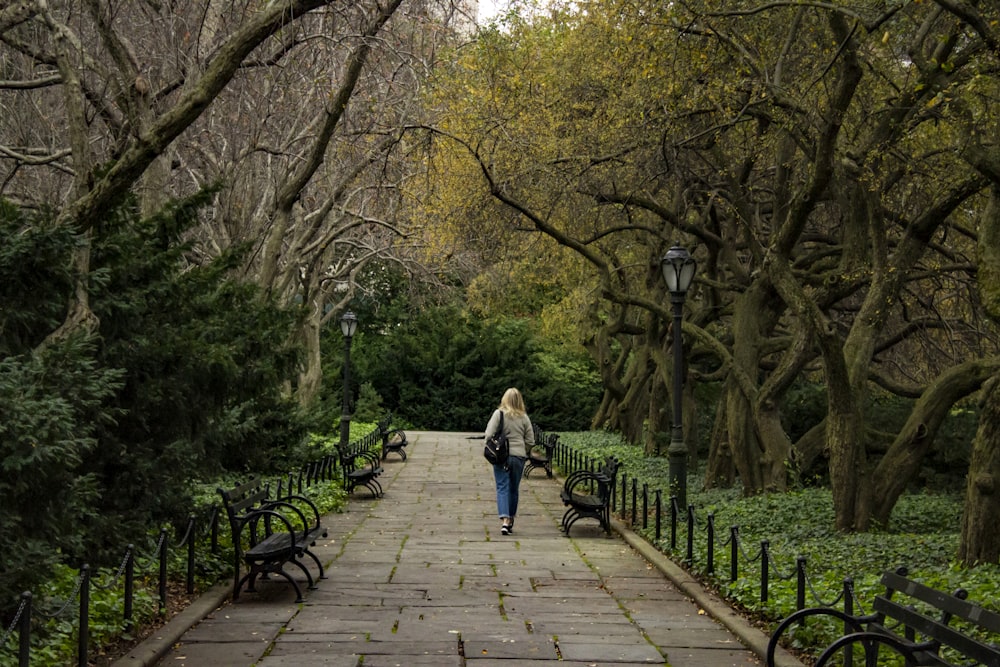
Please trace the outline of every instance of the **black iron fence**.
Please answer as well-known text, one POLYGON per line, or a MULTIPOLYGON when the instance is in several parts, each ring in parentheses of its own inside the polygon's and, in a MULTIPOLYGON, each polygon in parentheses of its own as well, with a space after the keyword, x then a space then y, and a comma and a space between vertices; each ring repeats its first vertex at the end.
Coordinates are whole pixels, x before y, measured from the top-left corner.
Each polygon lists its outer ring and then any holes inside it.
MULTIPOLYGON (((197 567, 208 567, 207 558, 216 559, 220 552, 219 524, 222 513, 220 505, 213 505, 199 516, 194 513, 178 524, 185 526, 184 535, 177 540, 176 535, 179 531, 162 527, 154 546, 152 542, 145 553, 133 544, 126 545, 120 567, 108 583, 95 581, 89 564, 81 565, 72 592, 65 600, 46 600, 43 610, 30 591, 22 593, 12 621, 4 628, 0 628, 0 650, 16 634, 18 638, 17 667, 29 667, 33 622, 44 623, 54 619, 62 619, 75 624, 77 666, 88 667, 91 638, 91 591, 95 588, 111 590, 121 585, 121 629, 127 633, 133 628, 136 593, 136 575, 149 582, 155 579, 159 614, 167 610, 169 585, 171 580, 169 564, 172 552, 184 550, 185 555, 184 590, 189 595, 194 594, 197 567), (203 544, 204 561, 198 563, 196 545, 203 544)), ((296 493, 301 494, 313 485, 332 482, 339 473, 336 454, 327 454, 306 463, 297 471, 281 474, 271 479, 277 490, 276 497, 296 493)), ((381 421, 375 430, 353 442, 352 446, 371 449, 381 445, 383 430, 388 430, 388 419, 381 421)))
MULTIPOLYGON (((72 594, 62 601, 48 601, 49 611, 35 607, 32 593, 28 591, 21 594, 20 603, 11 624, 0 637, 0 646, 4 646, 14 631, 19 635, 18 666, 25 667, 29 664, 32 620, 66 619, 77 624, 77 664, 81 667, 88 665, 88 648, 90 641, 91 591, 95 589, 110 590, 122 585, 122 628, 126 633, 132 630, 136 587, 135 582, 137 572, 144 577, 157 579, 157 594, 161 613, 166 609, 168 600, 168 560, 171 547, 187 550, 185 588, 188 595, 195 591, 195 548, 196 520, 193 514, 189 519, 185 535, 171 546, 170 529, 162 528, 157 543, 150 553, 142 554, 133 543, 126 547, 120 566, 110 582, 100 583, 93 578, 90 564, 84 564, 80 568, 72 594)), ((217 535, 218 510, 212 512, 213 535, 217 535)), ((217 551, 218 545, 216 541, 212 546, 213 551, 217 551)))
MULTIPOLYGON (((742 568, 746 568, 749 577, 756 580, 761 604, 769 603, 772 582, 795 580, 795 610, 811 607, 834 607, 842 604, 844 613, 853 614, 863 607, 855 594, 854 579, 843 578, 842 588, 834 599, 822 599, 809 576, 806 557, 798 556, 782 571, 766 538, 749 547, 740 534, 739 526, 729 526, 720 537, 712 511, 699 515, 693 504, 681 509, 675 496, 666 497, 662 489, 653 489, 636 476, 630 477, 626 466, 621 466, 612 497, 611 506, 615 515, 635 528, 641 528, 643 536, 663 551, 679 557, 687 567, 701 572, 708 577, 733 583, 740 579, 742 568), (720 575, 717 571, 716 555, 723 552, 728 558, 729 571, 720 575), (696 562, 696 558, 703 558, 704 562, 696 562), (703 544, 704 550, 695 548, 703 544), (749 575, 752 567, 754 576, 749 575)), ((605 460, 582 454, 560 440, 554 454, 555 463, 567 476, 578 470, 597 471, 605 460)))
MULTIPOLYGON (((713 513, 698 514, 694 506, 679 507, 676 497, 665 498, 662 489, 653 489, 622 467, 619 479, 613 487, 611 506, 619 519, 639 528, 671 554, 680 555, 687 566, 700 570, 710 577, 723 578, 716 571, 716 554, 721 553, 728 555, 728 580, 736 583, 742 568, 755 570, 762 605, 769 601, 772 580, 796 580, 795 610, 813 606, 831 607, 842 604, 844 613, 853 614, 862 607, 855 594, 853 580, 845 577, 841 591, 834 600, 821 600, 808 576, 807 558, 799 556, 784 573, 780 569, 768 541, 764 538, 748 552, 738 526, 729 526, 720 539, 713 513), (695 549, 702 539, 705 551, 695 549), (696 563, 696 557, 704 557, 704 563, 696 563), (683 536, 683 551, 678 547, 683 536)), ((31 592, 23 592, 12 622, 0 632, 0 649, 17 633, 19 667, 29 666, 32 621, 73 616, 77 625, 77 665, 87 667, 90 638, 90 594, 93 587, 109 589, 122 584, 122 629, 130 631, 133 621, 136 573, 150 580, 156 567, 157 595, 160 613, 167 608, 170 553, 185 550, 185 590, 190 596, 194 591, 198 565, 196 544, 201 541, 214 558, 220 551, 219 528, 221 509, 216 504, 202 518, 192 513, 184 523, 185 531, 180 539, 172 538, 172 529, 162 527, 155 545, 145 554, 131 544, 127 546, 117 572, 110 582, 98 584, 92 580, 90 566, 85 564, 80 569, 73 594, 61 602, 46 601, 49 611, 37 608, 31 592)), ((273 479, 279 497, 289 493, 303 493, 311 486, 332 481, 339 473, 336 454, 328 454, 307 463, 297 471, 280 475, 273 479)), ((566 476, 578 470, 598 471, 604 461, 581 453, 562 442, 557 442, 553 460, 566 476)), ((352 446, 374 448, 381 445, 381 427, 354 442, 352 446)))

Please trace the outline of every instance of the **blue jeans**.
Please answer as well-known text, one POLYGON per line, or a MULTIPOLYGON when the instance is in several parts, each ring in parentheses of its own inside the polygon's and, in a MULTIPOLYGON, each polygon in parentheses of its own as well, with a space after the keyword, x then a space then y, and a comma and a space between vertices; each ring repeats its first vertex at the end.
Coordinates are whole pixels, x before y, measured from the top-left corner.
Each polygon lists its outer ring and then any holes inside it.
POLYGON ((507 470, 502 466, 493 466, 494 475, 496 483, 498 513, 500 517, 515 517, 518 509, 519 487, 526 459, 521 457, 509 456, 507 470))

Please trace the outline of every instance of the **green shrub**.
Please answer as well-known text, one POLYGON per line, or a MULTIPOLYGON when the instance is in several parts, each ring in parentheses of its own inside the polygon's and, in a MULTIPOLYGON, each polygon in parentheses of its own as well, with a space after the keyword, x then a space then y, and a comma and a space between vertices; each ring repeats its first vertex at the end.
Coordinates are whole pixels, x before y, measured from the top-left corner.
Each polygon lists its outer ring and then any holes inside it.
POLYGON ((65 337, 42 344, 61 322, 73 284, 71 255, 78 240, 63 226, 56 226, 41 216, 29 219, 0 201, 0 292, 6 303, 0 314, 0 501, 4 508, 0 521, 0 617, 11 612, 21 591, 35 588, 56 564, 113 566, 128 542, 140 542, 151 528, 185 517, 191 505, 191 480, 229 470, 245 473, 293 467, 296 451, 306 435, 305 421, 283 388, 296 378, 299 350, 289 345, 296 317, 268 302, 255 287, 232 279, 231 271, 239 262, 236 253, 194 266, 188 260, 189 247, 181 240, 212 195, 207 191, 168 206, 154 217, 142 220, 132 199, 109 211, 91 238, 90 304, 98 326, 95 337, 65 337))
MULTIPOLYGON (((525 397, 532 420, 547 430, 586 429, 599 404, 602 392, 600 380, 590 358, 581 351, 573 353, 560 347, 547 347, 535 331, 535 322, 525 318, 482 320, 457 305, 424 306, 409 314, 401 296, 387 308, 364 300, 354 305, 360 325, 352 344, 352 396, 364 388, 356 403, 365 418, 373 417, 366 405, 376 401, 400 423, 428 430, 481 431, 507 387, 518 387, 525 397)), ((327 414, 339 413, 344 342, 340 331, 332 326, 324 332, 325 388, 322 403, 327 414)))

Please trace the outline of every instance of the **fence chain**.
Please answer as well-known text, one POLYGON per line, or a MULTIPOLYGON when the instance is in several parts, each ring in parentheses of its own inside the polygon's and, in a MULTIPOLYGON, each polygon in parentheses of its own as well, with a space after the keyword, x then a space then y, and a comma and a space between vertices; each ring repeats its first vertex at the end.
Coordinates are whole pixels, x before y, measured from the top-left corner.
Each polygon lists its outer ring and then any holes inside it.
MULTIPOLYGON (((862 601, 857 597, 855 588, 852 580, 848 587, 850 591, 850 595, 855 607, 854 607, 856 615, 866 615, 862 601)), ((840 596, 843 597, 843 591, 840 596)))
POLYGON ((135 563, 138 570, 144 574, 149 572, 151 566, 158 563, 159 554, 160 554, 164 543, 167 538, 167 532, 162 530, 160 536, 154 551, 154 555, 149 557, 144 566, 142 559, 138 554, 136 554, 135 563))
POLYGON ((187 528, 185 534, 176 546, 178 549, 184 547, 187 543, 188 539, 192 537, 194 526, 196 522, 193 515, 189 517, 187 528))
POLYGON ((127 548, 120 565, 116 573, 107 584, 99 584, 92 580, 92 585, 99 590, 110 590, 117 585, 118 581, 123 575, 127 566, 129 559, 132 554, 132 549, 131 546, 127 548))
POLYGON ((813 600, 817 603, 815 606, 831 608, 841 602, 844 598, 844 594, 843 589, 832 601, 828 602, 823 601, 818 594, 807 571, 805 574, 805 582, 813 600))
POLYGON ((40 616, 47 619, 54 619, 61 616, 77 598, 81 590, 84 578, 80 575, 78 575, 74 591, 62 604, 58 611, 52 613, 48 613, 42 610, 40 604, 38 607, 36 613, 40 616))
POLYGON ((742 540, 738 539, 736 543, 738 548, 744 559, 750 562, 755 562, 760 559, 763 554, 763 549, 758 549, 757 553, 753 556, 751 556, 745 551, 742 540))
POLYGON ((773 556, 770 549, 766 549, 767 558, 771 568, 769 571, 769 575, 781 581, 786 581, 791 579, 797 575, 797 571, 794 569, 786 575, 782 574, 781 573, 773 556))
POLYGON ((27 598, 22 598, 21 602, 9 627, 5 629, 4 633, 0 638, 0 647, 4 646, 18 624, 27 604, 27 598))
POLYGON ((714 542, 717 547, 725 547, 730 545, 732 541, 733 537, 732 531, 720 531, 716 529, 714 538, 714 542), (720 541, 719 536, 719 532, 729 532, 725 539, 720 541))
POLYGON ((719 528, 717 525, 713 532, 712 539, 716 549, 720 549, 728 547, 733 540, 733 531, 721 531, 729 533, 724 540, 719 541, 719 528))

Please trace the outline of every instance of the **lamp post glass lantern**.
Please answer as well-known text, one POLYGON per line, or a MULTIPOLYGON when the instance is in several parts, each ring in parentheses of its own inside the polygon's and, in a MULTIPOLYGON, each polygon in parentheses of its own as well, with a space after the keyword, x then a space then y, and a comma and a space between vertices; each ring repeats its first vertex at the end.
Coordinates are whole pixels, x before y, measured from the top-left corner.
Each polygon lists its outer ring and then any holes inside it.
POLYGON ((342 411, 340 433, 340 447, 346 447, 348 443, 351 414, 350 409, 350 352, 352 339, 356 331, 358 322, 356 316, 353 312, 349 311, 344 313, 340 320, 341 327, 345 343, 343 370, 343 386, 342 411))
POLYGON ((685 248, 674 245, 661 260, 661 269, 670 295, 673 312, 673 377, 672 384, 673 412, 670 444, 668 448, 669 480, 672 494, 676 496, 680 508, 686 509, 687 472, 688 448, 684 439, 682 420, 683 366, 681 324, 685 299, 696 272, 697 264, 685 248))

